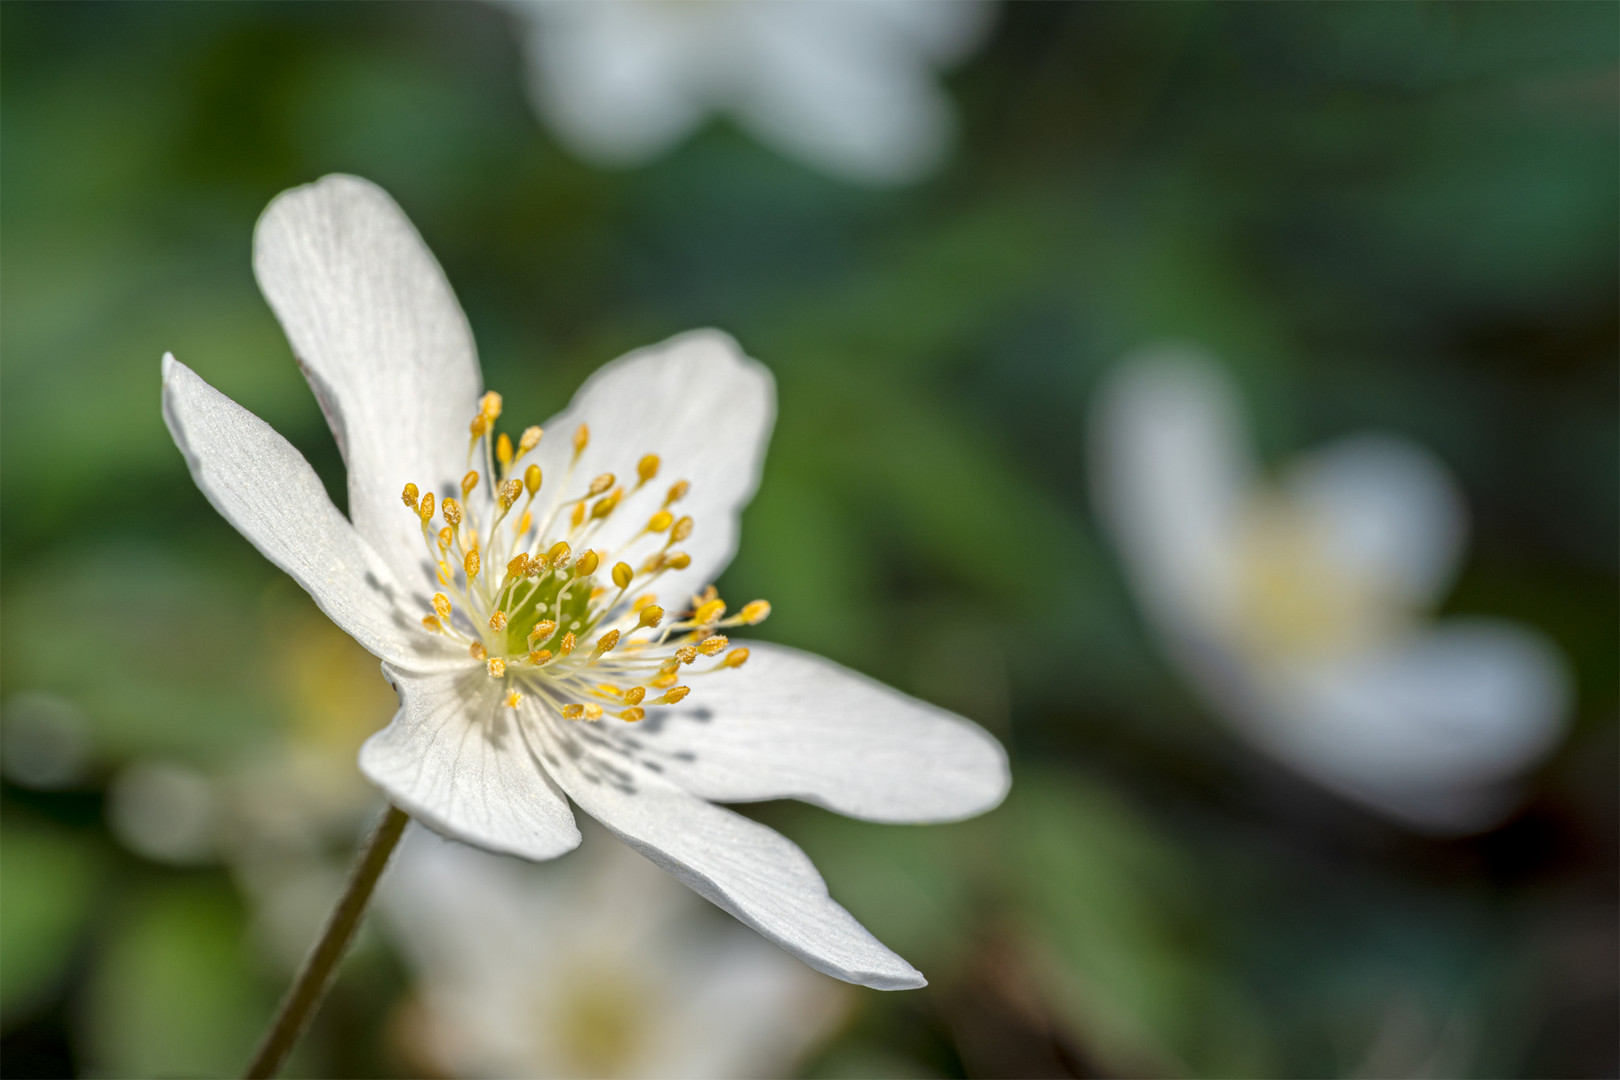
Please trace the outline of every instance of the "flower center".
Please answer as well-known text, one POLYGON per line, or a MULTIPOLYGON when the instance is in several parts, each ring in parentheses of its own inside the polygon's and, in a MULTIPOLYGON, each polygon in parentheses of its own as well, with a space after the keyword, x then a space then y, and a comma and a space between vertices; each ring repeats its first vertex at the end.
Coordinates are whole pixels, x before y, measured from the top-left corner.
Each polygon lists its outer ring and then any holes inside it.
POLYGON ((664 574, 690 566, 690 556, 677 547, 693 533, 694 520, 674 509, 691 489, 688 480, 676 480, 653 510, 660 457, 647 453, 634 464, 634 480, 627 487, 611 472, 577 484, 575 470, 591 436, 586 424, 573 432, 570 464, 548 500, 539 498, 545 481, 539 465, 521 463, 543 438, 540 427, 525 428, 515 446, 507 434, 494 434, 502 398, 487 392, 470 426, 468 466, 481 459, 485 472, 469 468, 456 494, 438 498, 407 483, 401 499, 419 519, 425 545, 437 568, 441 587, 422 623, 427 631, 460 640, 506 689, 506 705, 516 708, 527 692, 537 695, 567 719, 598 720, 609 710, 626 721, 642 720, 647 706, 675 704, 687 696, 690 687, 680 684, 682 667, 705 663, 688 674, 701 675, 741 667, 749 650, 732 647, 721 629, 764 621, 771 605, 756 599, 731 618, 712 586, 670 616, 653 588, 664 574), (615 550, 597 548, 610 521, 652 509, 643 527, 615 550))

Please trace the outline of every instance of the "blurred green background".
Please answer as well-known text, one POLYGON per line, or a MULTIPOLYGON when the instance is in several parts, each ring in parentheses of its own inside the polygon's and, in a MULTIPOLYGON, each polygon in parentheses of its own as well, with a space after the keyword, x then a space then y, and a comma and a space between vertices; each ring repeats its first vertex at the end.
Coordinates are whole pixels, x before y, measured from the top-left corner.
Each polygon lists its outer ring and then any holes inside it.
MULTIPOLYGON (((855 823, 795 803, 751 809, 807 848, 844 904, 933 980, 916 994, 859 993, 852 1020, 802 1065, 807 1075, 1589 1076, 1620 1071, 1617 978, 1617 364, 1620 7, 1610 3, 1004 6, 986 47, 946 78, 962 121, 961 145, 941 174, 911 189, 864 191, 794 165, 719 121, 646 168, 603 173, 567 156, 533 117, 509 13, 483 4, 8 4, 0 5, 0 464, 5 781, 0 849, 0 1069, 7 1075, 227 1075, 240 1068, 286 977, 256 937, 252 876, 207 860, 139 854, 108 824, 108 790, 133 762, 162 761, 232 776, 298 746, 354 747, 392 708, 374 664, 205 504, 158 414, 158 358, 168 349, 291 438, 341 496, 341 462, 249 269, 251 225, 274 193, 337 170, 373 178, 402 204, 446 269, 514 423, 544 420, 599 363, 694 325, 723 326, 778 377, 781 420, 725 591, 774 601, 764 636, 816 650, 976 719, 1010 745, 1017 781, 1007 806, 965 826, 905 830, 855 823), (1512 821, 1482 838, 1425 841, 1360 812, 1262 760, 1204 712, 1167 666, 1128 599, 1088 503, 1083 416, 1095 381, 1126 350, 1166 336, 1199 340, 1234 365, 1270 460, 1366 426, 1397 430, 1437 450, 1463 482, 1476 526, 1465 573, 1445 610, 1517 617, 1547 631, 1571 657, 1579 690, 1576 723, 1512 821)), ((415 1075, 396 1020, 410 974, 379 938, 362 942, 292 1069, 304 1075, 415 1075)), ((372 807, 363 788, 343 827, 297 844, 342 858, 372 807)))

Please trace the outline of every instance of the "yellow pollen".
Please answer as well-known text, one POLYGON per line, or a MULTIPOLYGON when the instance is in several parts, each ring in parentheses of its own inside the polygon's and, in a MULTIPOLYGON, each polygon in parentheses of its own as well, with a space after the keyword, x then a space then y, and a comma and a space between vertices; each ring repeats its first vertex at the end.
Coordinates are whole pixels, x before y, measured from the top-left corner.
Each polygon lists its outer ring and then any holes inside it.
POLYGON ((635 686, 624 692, 623 699, 627 705, 635 705, 640 704, 645 695, 645 689, 640 686, 635 686))
POLYGON ((645 718, 645 711, 641 708, 637 707, 633 707, 624 710, 618 714, 620 718, 628 722, 637 722, 645 718))
POLYGON ((764 600, 754 600, 745 605, 739 614, 740 618, 749 625, 756 625, 766 619, 772 610, 769 602, 764 600))
POLYGON ((480 556, 478 551, 474 549, 466 553, 463 562, 463 569, 469 581, 478 575, 480 568, 480 556))
POLYGON ((467 472, 460 481, 460 489, 464 499, 477 487, 479 479, 479 475, 477 471, 473 470, 467 472))
POLYGON ((669 488, 666 495, 665 506, 667 507, 678 501, 686 495, 690 489, 690 485, 688 481, 684 480, 679 480, 669 488))
POLYGON ((522 482, 514 478, 506 481, 500 486, 499 501, 502 510, 509 510, 523 493, 524 487, 522 482))
POLYGON ((448 597, 444 593, 440 592, 434 594, 432 598, 432 604, 438 616, 443 619, 448 619, 452 612, 452 606, 448 597))
POLYGON ((568 559, 571 553, 571 549, 565 541, 559 541, 551 547, 547 553, 547 560, 553 565, 558 565, 568 559))
POLYGON ((405 506, 414 510, 418 507, 419 489, 414 483, 406 483, 403 490, 402 497, 405 506))
POLYGON ((693 519, 689 516, 683 516, 675 522, 670 535, 671 543, 679 543, 684 541, 691 535, 694 526, 693 519))
POLYGON ((437 633, 442 633, 442 627, 437 616, 432 615, 428 615, 423 617, 421 621, 424 628, 430 632, 437 633))
POLYGON ((689 566, 691 561, 690 557, 687 553, 681 552, 676 552, 665 556, 663 560, 666 565, 677 570, 683 570, 689 566))
POLYGON ((536 640, 542 640, 549 639, 556 630, 556 622, 548 619, 536 623, 529 633, 528 638, 531 643, 536 640))
POLYGON ((505 704, 510 708, 517 709, 523 698, 523 694, 515 690, 511 690, 506 697, 505 704))
POLYGON ((487 667, 489 675, 494 678, 499 678, 504 677, 506 668, 506 663, 504 659, 499 657, 488 658, 487 667))
POLYGON ((693 616, 693 622, 699 625, 707 625, 718 621, 724 614, 726 606, 723 600, 715 599, 698 606, 693 616))
POLYGON ((588 577, 595 573, 600 564, 600 557, 595 550, 587 550, 577 561, 575 565, 577 576, 588 577))
POLYGON ((649 685, 657 689, 664 689, 674 685, 677 679, 677 674, 673 671, 661 672, 656 676, 649 680, 649 685))
POLYGON ((620 638, 620 631, 615 629, 610 631, 599 640, 594 651, 595 655, 599 657, 610 651, 617 645, 620 638))
POLYGON ((566 720, 576 720, 581 719, 584 715, 585 710, 583 704, 567 704, 562 708, 561 713, 562 717, 566 720))
POLYGON ((476 660, 484 660, 487 655, 485 648, 481 643, 473 642, 469 648, 469 654, 476 660))
POLYGON ((657 627, 664 616, 664 609, 656 604, 649 604, 640 610, 639 617, 639 626, 644 627, 657 627))
POLYGON ((540 426, 528 426, 522 433, 519 440, 517 451, 519 457, 531 451, 541 440, 543 432, 540 426))
POLYGON ((528 571, 529 557, 526 553, 521 552, 511 558, 507 565, 507 575, 514 578, 526 575, 528 571))
POLYGON ((570 654, 576 646, 576 639, 573 631, 565 633, 559 644, 559 655, 565 656, 570 654))
POLYGON ((613 567, 612 574, 612 580, 619 589, 627 589, 634 577, 633 569, 626 563, 620 562, 613 567))
POLYGON ((660 698, 653 703, 658 704, 676 704, 685 698, 690 692, 690 688, 685 685, 672 687, 660 698))
POLYGON ((576 458, 583 453, 588 445, 590 436, 588 425, 581 423, 573 435, 574 454, 576 458))
POLYGON ((650 533, 661 533, 670 527, 673 522, 673 515, 666 510, 661 510, 650 518, 645 530, 650 533))
POLYGON ((697 646, 687 645, 676 650, 674 657, 680 664, 691 664, 696 658, 698 654, 697 646))
POLYGON ((504 630, 508 621, 508 617, 505 611, 497 610, 491 616, 488 622, 490 627, 497 632, 504 630))
POLYGON ((655 478, 659 470, 660 464, 660 457, 655 454, 647 454, 640 459, 637 465, 637 471, 640 483, 644 484, 655 478))
POLYGON ((537 493, 542 484, 543 472, 537 464, 531 464, 524 471, 524 485, 530 495, 537 493))
POLYGON ((529 653, 527 659, 530 664, 538 666, 543 665, 551 660, 553 657, 552 651, 543 649, 529 653))
POLYGON ((583 707, 584 718, 588 721, 597 721, 603 716, 603 710, 601 706, 593 703, 586 703, 583 707))
POLYGON ((502 398, 499 393, 492 391, 484 393, 479 403, 480 414, 491 422, 501 416, 502 406, 502 398))
POLYGON ((454 498, 446 497, 443 502, 441 513, 447 525, 453 528, 458 527, 462 519, 462 511, 458 502, 454 498))
POLYGON ((707 638, 700 642, 696 647, 699 652, 706 656, 713 656, 725 650, 729 643, 729 639, 723 635, 716 635, 707 638))
POLYGON ((513 446, 509 436, 503 432, 498 437, 495 452, 496 458, 503 468, 510 465, 514 456, 513 446))
POLYGON ((721 666, 728 668, 737 668, 743 665, 747 660, 749 656, 749 650, 745 647, 739 647, 728 654, 722 662, 721 666))
POLYGON ((453 530, 448 525, 439 530, 437 537, 438 545, 442 551, 447 551, 453 541, 454 537, 453 530))
POLYGON ((594 478, 588 489, 587 494, 594 497, 611 489, 615 481, 615 476, 611 473, 604 473, 594 478))
POLYGON ((433 515, 435 498, 431 491, 423 494, 417 509, 418 514, 424 524, 430 520, 433 515))

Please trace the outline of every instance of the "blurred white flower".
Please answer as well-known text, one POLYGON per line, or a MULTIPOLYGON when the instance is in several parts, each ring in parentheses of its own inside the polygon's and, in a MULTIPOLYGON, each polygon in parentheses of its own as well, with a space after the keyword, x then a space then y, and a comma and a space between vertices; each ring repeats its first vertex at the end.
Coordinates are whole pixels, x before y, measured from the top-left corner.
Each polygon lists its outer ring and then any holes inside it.
POLYGON ((1463 548, 1466 521, 1463 500, 1446 470, 1430 453, 1406 441, 1378 434, 1348 437, 1291 464, 1274 484, 1263 482, 1252 459, 1239 403, 1222 369, 1196 350, 1165 347, 1125 363, 1102 391, 1094 417, 1093 473, 1100 507, 1123 557, 1134 592, 1175 659, 1209 703, 1266 752, 1339 793, 1426 832, 1467 832, 1497 822, 1515 803, 1514 777, 1546 754, 1561 735, 1571 693, 1560 653, 1535 630, 1501 620, 1472 617, 1430 619, 1452 578, 1463 548))
POLYGON ((580 840, 569 799, 702 895, 822 972, 885 989, 922 986, 924 979, 835 903, 806 855, 778 833, 713 804, 794 796, 869 821, 914 822, 962 819, 997 805, 1010 783, 1004 750, 979 727, 811 655, 759 642, 740 648, 719 630, 759 623, 770 605, 752 601, 730 617, 709 583, 730 560, 775 414, 771 376, 720 332, 692 332, 610 363, 588 381, 542 443, 542 428, 496 437, 501 397, 485 392, 468 325, 437 264, 399 208, 374 184, 341 175, 278 196, 256 228, 254 269, 330 422, 347 464, 349 518, 338 511, 298 450, 169 355, 163 359, 163 416, 205 496, 264 554, 293 577, 337 625, 380 659, 402 702, 394 721, 361 747, 360 768, 400 809, 442 833, 488 849, 543 861, 571 850, 580 840), (649 483, 663 470, 684 477, 667 489, 649 483), (687 705, 682 672, 701 687, 687 705))
POLYGON ((784 1074, 840 1020, 849 999, 843 986, 808 969, 707 907, 656 868, 607 835, 594 835, 575 859, 543 867, 489 855, 413 828, 382 891, 381 905, 417 978, 418 1002, 404 1031, 411 1052, 442 1072, 462 1076, 535 1077, 742 1077, 784 1074))
POLYGON ((517 0, 506 5, 518 16, 528 60, 530 93, 536 108, 560 139, 583 158, 608 166, 629 166, 650 160, 690 133, 713 112, 728 116, 762 141, 806 164, 855 182, 886 186, 920 179, 941 162, 954 139, 954 112, 934 73, 967 55, 985 39, 993 9, 986 0, 902 0, 738 2, 663 2, 659 0, 517 0))

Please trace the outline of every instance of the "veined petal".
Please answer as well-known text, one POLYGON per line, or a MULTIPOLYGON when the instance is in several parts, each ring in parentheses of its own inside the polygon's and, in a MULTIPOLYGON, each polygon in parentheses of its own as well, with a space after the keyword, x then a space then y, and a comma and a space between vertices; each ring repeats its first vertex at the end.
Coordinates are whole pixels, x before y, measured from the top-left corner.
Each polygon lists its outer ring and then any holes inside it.
POLYGON ((1182 629, 1225 625, 1235 609, 1235 527, 1254 474, 1241 411, 1232 388, 1217 365, 1197 349, 1162 346, 1127 360, 1100 393, 1092 417, 1093 488, 1140 599, 1160 619, 1182 629))
POLYGON ((1370 652, 1272 674, 1269 685, 1273 699, 1259 735, 1276 753, 1332 788, 1403 818, 1441 830, 1465 830, 1489 824, 1489 819, 1459 812, 1459 807, 1498 812, 1506 806, 1458 797, 1502 784, 1544 756, 1556 742, 1566 722, 1571 687, 1566 664, 1554 645, 1529 628, 1499 620, 1458 617, 1370 652))
POLYGON ((605 730, 624 741, 626 754, 655 763, 669 780, 701 798, 724 803, 787 797, 802 799, 855 818, 898 823, 949 821, 974 816, 999 804, 1011 783, 1005 751, 995 739, 975 724, 816 656, 777 645, 749 641, 750 656, 745 666, 702 679, 694 696, 682 707, 651 710, 646 720, 633 724, 604 720, 605 730))
POLYGON ((399 807, 443 835, 492 851, 546 861, 577 847, 581 838, 566 800, 541 765, 541 750, 514 711, 501 703, 503 687, 478 664, 467 663, 454 670, 419 676, 384 664, 384 672, 401 696, 401 708, 389 726, 369 738, 361 749, 360 768, 399 807))
POLYGON ((548 769, 572 800, 625 841, 700 894, 816 969, 843 980, 881 989, 905 989, 926 985, 916 969, 883 945, 829 896, 824 882, 806 855, 795 845, 766 826, 699 799, 621 755, 618 744, 582 724, 569 725, 536 707, 537 725, 549 733, 548 769))
POLYGON ((414 520, 398 499, 407 481, 444 494, 464 471, 469 423, 474 415, 482 381, 470 330, 443 272, 399 207, 379 187, 358 178, 336 175, 280 194, 263 213, 254 235, 254 269, 260 287, 278 318, 332 428, 348 467, 349 515, 357 530, 390 564, 401 582, 414 590, 432 580, 432 572, 414 520))
POLYGON ((1290 470, 1284 485, 1300 507, 1318 523, 1317 531, 1349 576, 1380 583, 1410 604, 1427 605, 1437 600, 1449 585, 1463 547, 1466 526, 1466 505, 1445 467, 1428 451, 1412 443, 1389 436, 1363 435, 1349 437, 1299 460, 1290 470))
POLYGON ((635 464, 648 452, 661 458, 659 476, 639 492, 628 494, 591 545, 615 550, 642 530, 674 480, 688 479, 691 491, 670 509, 677 515, 690 515, 696 524, 690 538, 676 546, 692 557, 687 570, 666 572, 657 585, 660 595, 678 603, 714 579, 736 552, 740 512, 755 492, 775 412, 774 382, 764 366, 746 356, 729 334, 701 329, 637 351, 601 367, 579 390, 567 411, 548 422, 538 457, 553 498, 580 492, 562 489, 558 479, 567 473, 573 452, 571 436, 580 423, 588 423, 592 437, 575 470, 576 479, 612 472, 633 485, 635 464))
POLYGON ((408 597, 387 567, 331 502, 321 482, 302 455, 267 424, 226 397, 168 353, 162 358, 164 419, 195 480, 211 504, 265 556, 295 579, 332 621, 378 658, 422 670, 446 663, 447 650, 420 628, 419 617, 404 609, 408 597))

